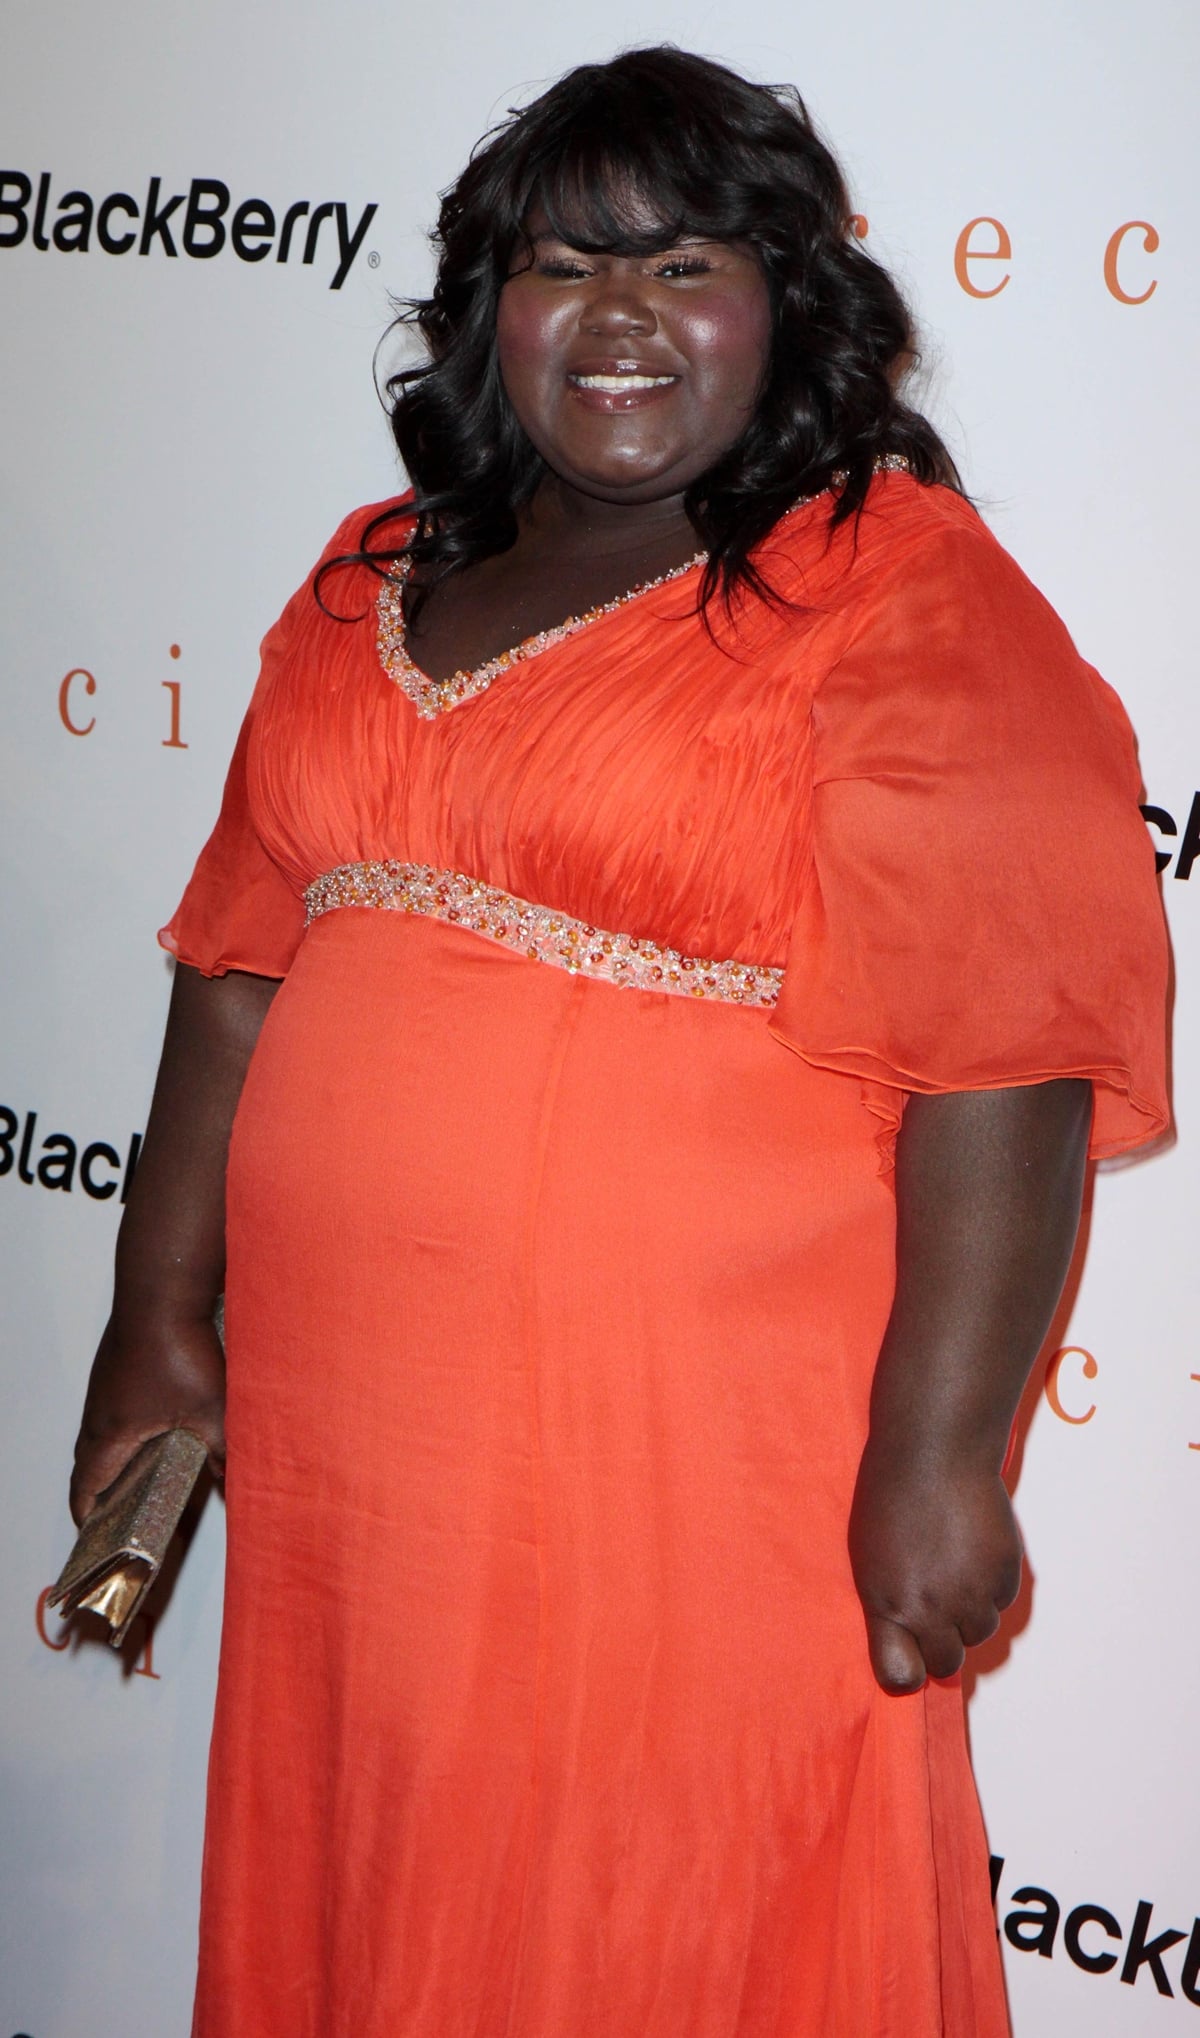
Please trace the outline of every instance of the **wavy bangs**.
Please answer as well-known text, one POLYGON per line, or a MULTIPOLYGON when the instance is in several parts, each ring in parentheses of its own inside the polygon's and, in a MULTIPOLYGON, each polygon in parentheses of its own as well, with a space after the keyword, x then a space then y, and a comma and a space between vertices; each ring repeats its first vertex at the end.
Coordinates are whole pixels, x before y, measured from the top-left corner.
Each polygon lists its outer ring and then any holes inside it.
POLYGON ((856 239, 844 177, 794 88, 753 84, 712 60, 660 45, 574 70, 484 138, 443 200, 433 241, 438 261, 432 294, 400 305, 396 327, 417 334, 424 358, 390 376, 384 386, 394 440, 412 484, 416 520, 405 542, 386 542, 395 509, 372 519, 353 558, 384 574, 404 555, 422 568, 417 603, 444 577, 510 547, 545 467, 511 412, 498 369, 494 335, 499 294, 511 270, 533 254, 528 225, 539 213, 554 236, 586 253, 655 254, 691 237, 750 244, 762 263, 774 312, 770 357, 759 404, 739 441, 685 493, 685 508, 709 556, 699 600, 746 591, 777 600, 754 560, 755 549, 796 499, 832 487, 831 524, 859 512, 879 458, 901 455, 919 480, 962 489, 952 458, 929 422, 902 398, 903 379, 917 359, 912 320, 894 281, 856 239))
POLYGON ((724 241, 757 241, 767 223, 754 179, 733 175, 724 123, 698 119, 694 100, 672 105, 666 94, 654 120, 643 89, 629 95, 629 107, 620 105, 623 94, 611 90, 599 104, 588 109, 593 118, 570 123, 562 134, 551 137, 543 159, 534 161, 516 225, 518 238, 525 218, 537 207, 556 237, 586 253, 658 254, 687 236, 724 241))

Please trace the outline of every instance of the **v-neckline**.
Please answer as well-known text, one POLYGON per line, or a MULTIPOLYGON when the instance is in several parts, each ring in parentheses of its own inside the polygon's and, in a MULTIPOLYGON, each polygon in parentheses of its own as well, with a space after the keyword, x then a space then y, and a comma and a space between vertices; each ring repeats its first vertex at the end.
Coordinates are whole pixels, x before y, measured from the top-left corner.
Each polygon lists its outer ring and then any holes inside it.
MULTIPOLYGON (((386 673, 411 700, 420 719, 431 720, 486 691, 495 679, 670 582, 684 578, 708 562, 708 552, 700 551, 684 564, 629 588, 625 593, 533 635, 472 669, 462 669, 438 681, 423 671, 409 652, 403 598, 412 560, 403 556, 382 581, 376 603, 378 656, 386 673)), ((799 498, 781 515, 780 523, 845 482, 845 473, 838 471, 824 489, 799 498)), ((873 471, 912 471, 906 456, 893 453, 877 457, 873 471)))
POLYGON ((463 668, 438 681, 422 670, 409 651, 403 599, 412 560, 403 557, 382 583, 376 602, 378 622, 377 643, 380 660, 389 677, 407 694, 421 719, 432 719, 486 690, 498 677, 664 585, 683 578, 708 562, 707 551, 699 551, 681 565, 638 583, 620 595, 531 635, 474 668, 463 668))

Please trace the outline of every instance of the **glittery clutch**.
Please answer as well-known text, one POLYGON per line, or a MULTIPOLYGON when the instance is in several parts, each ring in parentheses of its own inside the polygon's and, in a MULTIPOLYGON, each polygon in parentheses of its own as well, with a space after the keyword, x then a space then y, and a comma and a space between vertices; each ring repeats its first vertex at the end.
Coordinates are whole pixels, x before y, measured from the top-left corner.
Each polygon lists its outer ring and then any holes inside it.
POLYGON ((98 1612, 109 1624, 111 1646, 119 1647, 161 1565, 207 1455, 205 1445, 192 1433, 178 1427, 148 1440, 102 1495, 84 1523, 47 1604, 62 1605, 64 1617, 82 1608, 98 1612))

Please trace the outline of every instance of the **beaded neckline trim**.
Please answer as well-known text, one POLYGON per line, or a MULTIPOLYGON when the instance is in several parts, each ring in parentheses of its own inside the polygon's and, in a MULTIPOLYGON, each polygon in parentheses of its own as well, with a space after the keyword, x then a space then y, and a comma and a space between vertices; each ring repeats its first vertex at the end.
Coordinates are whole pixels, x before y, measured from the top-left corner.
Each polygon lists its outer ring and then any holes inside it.
MULTIPOLYGON (((414 661, 408 649, 403 597, 412 562, 403 557, 382 582, 377 598, 377 649, 383 668, 412 701, 420 718, 429 720, 488 689, 496 678, 660 587, 686 575, 707 562, 708 553, 702 550, 678 567, 637 584, 624 593, 527 638, 473 669, 461 669, 441 680, 428 676, 414 661)), ((789 517, 845 482, 846 473, 834 472, 827 489, 799 498, 784 514, 789 517)), ((887 454, 875 461, 875 471, 908 471, 909 461, 901 454, 887 454)))
POLYGON ((354 863, 325 873, 308 886, 305 895, 307 923, 330 911, 350 907, 392 910, 431 917, 472 931, 526 957, 580 975, 635 989, 770 1009, 776 1004, 783 978, 781 968, 689 956, 650 940, 599 928, 547 906, 535 904, 459 872, 418 864, 391 861, 354 863))
POLYGON ((402 599, 412 561, 404 557, 382 584, 377 600, 379 657, 385 669, 413 702, 421 719, 429 719, 486 690, 497 677, 644 595, 687 574, 706 561, 707 555, 703 550, 678 567, 640 583, 619 596, 531 636, 472 670, 460 670, 439 681, 420 670, 408 651, 402 599))

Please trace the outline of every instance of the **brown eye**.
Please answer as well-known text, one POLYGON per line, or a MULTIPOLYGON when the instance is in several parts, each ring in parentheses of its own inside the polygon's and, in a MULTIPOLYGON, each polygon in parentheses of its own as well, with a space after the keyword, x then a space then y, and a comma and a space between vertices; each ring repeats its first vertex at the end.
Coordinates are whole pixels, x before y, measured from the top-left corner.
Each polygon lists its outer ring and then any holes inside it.
POLYGON ((684 277, 711 273, 712 264, 706 257, 699 255, 682 255, 669 258, 660 265, 656 272, 659 276, 672 277, 684 277))

